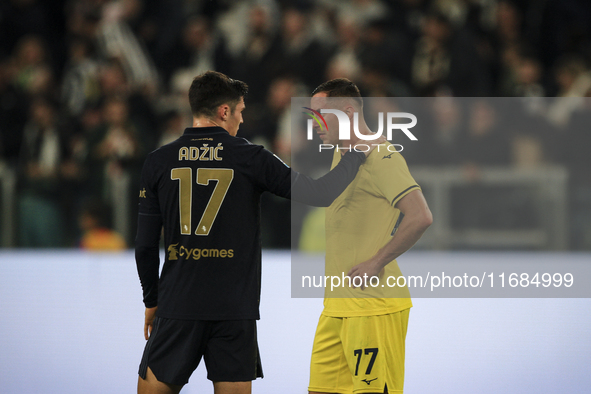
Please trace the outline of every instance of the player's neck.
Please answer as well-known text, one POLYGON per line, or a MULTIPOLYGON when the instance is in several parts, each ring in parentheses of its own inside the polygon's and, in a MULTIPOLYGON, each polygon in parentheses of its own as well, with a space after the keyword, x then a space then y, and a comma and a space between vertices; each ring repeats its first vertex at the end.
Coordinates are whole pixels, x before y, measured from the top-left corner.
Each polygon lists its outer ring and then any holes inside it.
MULTIPOLYGON (((357 137, 357 135, 351 127, 350 134, 350 139, 344 140, 339 141, 339 147, 344 147, 353 146, 359 144, 366 143, 361 138, 357 137)), ((359 134, 366 135, 373 134, 365 122, 366 121, 360 121, 359 128, 359 134)))
POLYGON ((213 127, 222 127, 220 124, 221 122, 218 123, 210 118, 204 117, 193 117, 193 122, 192 127, 196 128, 213 127))

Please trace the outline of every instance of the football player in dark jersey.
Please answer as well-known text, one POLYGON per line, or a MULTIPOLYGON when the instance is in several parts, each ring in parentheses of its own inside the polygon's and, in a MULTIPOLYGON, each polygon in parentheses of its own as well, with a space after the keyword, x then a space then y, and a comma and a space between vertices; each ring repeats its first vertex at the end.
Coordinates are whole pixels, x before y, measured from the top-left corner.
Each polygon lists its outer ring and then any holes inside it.
POLYGON ((196 77, 188 91, 194 123, 179 139, 150 153, 145 161, 140 180, 138 228, 136 240, 136 261, 146 309, 144 333, 147 340, 139 371, 138 393, 178 393, 203 358, 216 393, 250 393, 252 380, 263 376, 256 337, 256 321, 259 317, 261 271, 260 196, 265 191, 311 205, 327 206, 346 188, 369 153, 351 151, 345 154, 339 165, 323 177, 315 180, 293 171, 276 156, 262 147, 236 137, 245 107, 246 84, 217 72, 210 71, 196 77), (162 228, 166 255, 162 272, 159 277, 159 241, 162 228))

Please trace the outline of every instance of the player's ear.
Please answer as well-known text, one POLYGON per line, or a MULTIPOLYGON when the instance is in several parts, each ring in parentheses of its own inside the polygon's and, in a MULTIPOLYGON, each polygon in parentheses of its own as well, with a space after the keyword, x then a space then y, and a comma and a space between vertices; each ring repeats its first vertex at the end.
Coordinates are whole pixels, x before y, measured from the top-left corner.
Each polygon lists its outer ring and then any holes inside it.
POLYGON ((226 121, 227 120, 231 112, 231 110, 230 106, 226 104, 223 104, 218 107, 217 116, 224 121, 226 121))
POLYGON ((349 117, 350 120, 352 120, 354 116, 355 109, 353 106, 349 105, 347 105, 344 110, 345 114, 349 117))

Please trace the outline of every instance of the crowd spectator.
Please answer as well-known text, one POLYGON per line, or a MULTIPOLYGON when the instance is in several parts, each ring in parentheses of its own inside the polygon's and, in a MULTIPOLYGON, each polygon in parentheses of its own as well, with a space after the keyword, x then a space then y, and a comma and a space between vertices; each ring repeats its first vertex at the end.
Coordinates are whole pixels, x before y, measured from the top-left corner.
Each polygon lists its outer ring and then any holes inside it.
POLYGON ((272 10, 268 7, 258 4, 252 8, 248 14, 248 22, 245 40, 242 47, 235 57, 235 61, 231 71, 231 75, 235 75, 237 79, 242 80, 247 82, 249 86, 249 96, 248 100, 250 105, 259 106, 264 104, 266 92, 268 91, 274 70, 273 61, 274 52, 276 49, 276 27, 272 21, 272 10))
POLYGON ((102 108, 103 114, 103 121, 94 132, 89 142, 90 175, 97 194, 101 193, 107 199, 110 185, 122 176, 125 169, 135 169, 140 163, 142 150, 137 128, 129 116, 129 106, 125 100, 117 97, 106 100, 102 108))
POLYGON ((108 222, 110 216, 108 207, 100 200, 89 200, 83 206, 78 218, 79 226, 82 232, 82 236, 79 243, 80 248, 91 251, 119 251, 127 248, 126 243, 123 237, 109 227, 108 222))
POLYGON ((60 190, 61 166, 65 149, 64 142, 59 127, 56 107, 49 99, 39 97, 34 99, 31 105, 30 117, 24 128, 18 168, 19 180, 19 223, 20 245, 26 247, 55 247, 62 246, 63 228, 62 213, 60 203, 60 190))
POLYGON ((591 145, 591 134, 589 130, 591 119, 591 89, 586 94, 586 99, 582 107, 574 112, 571 117, 563 140, 565 145, 564 150, 565 154, 561 161, 566 165, 569 172, 569 204, 572 221, 572 240, 571 247, 576 250, 591 249, 591 175, 589 171, 591 167, 591 156, 588 149, 591 145))
POLYGON ((163 116, 160 137, 157 146, 158 147, 165 145, 177 139, 181 136, 184 131, 184 127, 186 123, 181 113, 175 110, 171 110, 163 116))
POLYGON ((9 60, 5 59, 0 60, 0 161, 6 162, 7 164, 14 165, 18 159, 24 126, 27 120, 28 103, 28 99, 25 93, 16 85, 14 75, 14 69, 11 65, 9 60))
POLYGON ((161 69, 166 82, 177 73, 189 74, 191 77, 202 73, 208 70, 219 70, 227 73, 230 62, 223 37, 215 31, 210 20, 203 16, 194 16, 187 19, 182 35, 182 39, 169 52, 166 57, 166 61, 162 64, 161 69))

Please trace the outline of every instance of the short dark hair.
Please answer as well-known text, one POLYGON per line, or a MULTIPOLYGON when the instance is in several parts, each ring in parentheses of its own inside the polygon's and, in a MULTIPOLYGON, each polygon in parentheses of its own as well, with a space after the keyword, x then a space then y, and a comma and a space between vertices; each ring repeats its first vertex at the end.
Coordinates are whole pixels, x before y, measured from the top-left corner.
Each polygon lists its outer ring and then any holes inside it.
POLYGON ((363 101, 361 97, 361 94, 359 89, 353 82, 346 78, 338 78, 323 83, 316 88, 312 93, 312 97, 313 96, 318 93, 322 93, 323 92, 327 94, 327 97, 350 97, 355 99, 361 107, 363 105, 363 101))
POLYGON ((223 104, 228 104, 233 112, 239 102, 248 92, 248 88, 247 84, 241 81, 233 79, 219 72, 213 71, 208 71, 195 77, 189 90, 189 100, 193 116, 201 116, 214 117, 218 107, 223 104))

